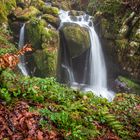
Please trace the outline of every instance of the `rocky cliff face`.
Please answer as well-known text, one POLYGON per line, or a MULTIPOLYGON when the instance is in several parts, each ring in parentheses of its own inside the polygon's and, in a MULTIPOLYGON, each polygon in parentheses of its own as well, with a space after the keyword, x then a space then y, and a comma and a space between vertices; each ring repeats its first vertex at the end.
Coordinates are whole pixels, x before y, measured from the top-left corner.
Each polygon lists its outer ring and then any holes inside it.
POLYGON ((139 29, 140 21, 140 16, 133 12, 128 15, 124 15, 127 17, 123 17, 120 21, 119 26, 115 21, 116 19, 109 16, 104 16, 103 13, 101 15, 97 15, 95 23, 98 23, 99 31, 99 33, 101 37, 103 40, 107 40, 107 46, 111 49, 115 50, 116 52, 117 59, 120 65, 122 70, 126 72, 128 75, 139 79, 140 73, 140 56, 139 58, 140 50, 140 41, 139 43, 140 35, 139 29))

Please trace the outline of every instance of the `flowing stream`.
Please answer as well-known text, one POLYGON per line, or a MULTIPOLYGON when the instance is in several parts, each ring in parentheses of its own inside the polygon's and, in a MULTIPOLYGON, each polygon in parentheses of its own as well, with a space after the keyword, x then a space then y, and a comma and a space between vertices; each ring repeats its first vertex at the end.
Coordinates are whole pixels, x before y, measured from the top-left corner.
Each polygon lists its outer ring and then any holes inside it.
MULTIPOLYGON (((24 56, 20 56, 20 64, 19 62, 18 66, 23 74, 23 75, 28 76, 28 73, 26 69, 24 56)), ((18 46, 20 50, 24 45, 24 35, 25 29, 25 25, 24 23, 20 30, 20 34, 18 46)))
MULTIPOLYGON (((60 11, 60 15, 59 16, 61 20, 60 29, 64 26, 62 25, 65 23, 73 23, 77 24, 82 27, 86 28, 89 32, 91 42, 90 51, 90 56, 87 61, 89 61, 89 73, 88 84, 86 84, 86 81, 82 80, 84 81, 80 83, 77 81, 75 81, 74 74, 74 70, 69 66, 67 66, 67 63, 63 63, 61 67, 66 68, 69 76, 67 77, 71 77, 69 79, 70 85, 71 87, 75 87, 77 88, 82 87, 81 89, 85 91, 90 91, 94 92, 97 96, 101 96, 111 101, 113 99, 114 95, 114 93, 113 92, 108 90, 107 85, 107 75, 105 62, 104 57, 100 43, 99 39, 95 31, 94 26, 92 20, 90 16, 85 14, 80 16, 77 16, 76 19, 72 20, 71 16, 69 16, 69 12, 67 11, 62 11, 64 10, 60 11)), ((83 76, 85 76, 85 73, 83 73, 83 76)), ((85 79, 84 77, 83 79, 85 79)), ((88 71, 87 72, 88 74, 88 71)))

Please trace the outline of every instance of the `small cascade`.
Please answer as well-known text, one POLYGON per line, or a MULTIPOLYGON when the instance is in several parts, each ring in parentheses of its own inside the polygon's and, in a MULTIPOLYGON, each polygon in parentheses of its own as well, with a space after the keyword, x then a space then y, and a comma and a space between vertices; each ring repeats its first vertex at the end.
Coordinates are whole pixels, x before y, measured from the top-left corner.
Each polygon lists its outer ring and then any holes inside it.
MULTIPOLYGON (((80 16, 76 16, 76 20, 71 18, 68 11, 62 11, 64 10, 60 11, 60 15, 59 16, 61 20, 60 29, 63 27, 64 23, 73 23, 85 28, 88 30, 90 36, 91 44, 90 48, 89 57, 86 57, 85 66, 83 75, 83 80, 82 82, 76 81, 75 80, 74 70, 70 64, 67 67, 67 63, 64 63, 66 61, 62 60, 63 64, 60 62, 61 67, 65 67, 67 69, 69 80, 71 87, 76 87, 81 89, 85 91, 90 91, 94 92, 97 96, 101 96, 111 101, 113 99, 114 95, 114 93, 113 92, 108 90, 107 85, 107 75, 105 62, 104 57, 100 43, 99 39, 95 31, 93 23, 91 17, 88 15, 84 14, 80 16), (88 76, 88 83, 86 80, 88 76), (74 78, 71 78, 69 77, 73 77, 74 78), (90 68, 87 68, 88 67, 90 68)), ((66 57, 62 57, 65 59, 66 59, 66 57)), ((64 49, 64 46, 63 47, 64 49)))
MULTIPOLYGON (((23 75, 28 76, 28 73, 26 69, 24 56, 20 56, 20 61, 18 65, 18 66, 23 74, 23 75)), ((24 35, 25 29, 25 25, 24 23, 20 30, 20 35, 19 39, 18 48, 21 49, 24 45, 24 35)))

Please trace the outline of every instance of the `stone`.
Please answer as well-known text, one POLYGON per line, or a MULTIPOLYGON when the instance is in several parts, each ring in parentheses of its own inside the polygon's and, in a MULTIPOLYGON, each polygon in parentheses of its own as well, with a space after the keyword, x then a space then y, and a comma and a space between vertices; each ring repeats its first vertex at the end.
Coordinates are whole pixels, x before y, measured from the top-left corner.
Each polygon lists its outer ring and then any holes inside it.
POLYGON ((47 6, 46 5, 42 7, 42 12, 45 14, 50 14, 51 15, 58 16, 59 10, 57 7, 47 6))
POLYGON ((58 28, 60 23, 60 19, 59 18, 49 14, 45 14, 42 16, 42 20, 43 19, 56 28, 58 28))
POLYGON ((40 11, 34 7, 32 6, 28 7, 30 8, 26 8, 22 10, 22 8, 18 7, 17 7, 13 13, 16 18, 16 20, 21 21, 27 21, 33 17, 35 17, 39 15, 40 13, 40 11))
POLYGON ((72 24, 64 24, 61 30, 61 34, 62 33, 64 38, 63 38, 66 44, 67 49, 68 48, 71 58, 77 57, 81 55, 83 53, 90 48, 90 38, 89 33, 87 29, 83 27, 78 26, 80 25, 72 24))
POLYGON ((56 29, 50 29, 46 27, 46 25, 42 19, 38 19, 34 18, 35 19, 31 19, 29 23, 27 23, 25 32, 26 34, 26 40, 27 44, 29 42, 32 44, 34 51, 28 58, 27 56, 27 62, 31 61, 32 59, 32 64, 30 64, 29 63, 28 68, 30 71, 34 71, 32 75, 42 77, 46 77, 55 76, 56 72, 56 65, 57 57, 59 42, 59 35, 56 29))

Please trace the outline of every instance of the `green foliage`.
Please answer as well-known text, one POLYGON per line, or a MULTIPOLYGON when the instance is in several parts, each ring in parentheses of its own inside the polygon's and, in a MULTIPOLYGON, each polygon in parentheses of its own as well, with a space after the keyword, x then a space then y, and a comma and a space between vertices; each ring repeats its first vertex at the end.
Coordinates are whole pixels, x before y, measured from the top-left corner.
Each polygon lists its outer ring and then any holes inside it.
POLYGON ((91 92, 85 94, 79 91, 76 91, 66 87, 56 82, 55 78, 45 78, 45 79, 33 77, 34 78, 19 76, 21 75, 16 75, 12 72, 8 70, 2 72, 0 79, 2 89, 1 90, 1 95, 7 94, 5 96, 1 96, 2 99, 9 102, 9 96, 11 101, 15 98, 20 98, 32 101, 33 102, 39 102, 43 104, 43 108, 37 108, 33 106, 30 110, 38 112, 42 116, 40 122, 40 126, 44 129, 46 126, 48 129, 52 129, 52 125, 55 126, 65 139, 75 140, 79 139, 83 140, 88 139, 99 137, 104 135, 108 130, 112 130, 113 133, 123 139, 130 139, 137 138, 136 132, 139 128, 140 120, 140 109, 139 111, 140 98, 135 95, 119 94, 116 97, 113 102, 108 102, 107 99, 97 97, 91 92))
POLYGON ((1 98, 7 102, 10 102, 11 100, 11 96, 7 89, 5 88, 0 88, 0 98, 1 98))
MULTIPOLYGON (((115 114, 119 121, 121 121, 124 127, 127 128, 130 133, 128 134, 132 137, 136 135, 137 129, 139 129, 140 119, 140 112, 139 108, 140 102, 140 97, 138 96, 133 95, 129 94, 118 94, 113 103, 112 104, 112 110, 115 114)), ((138 139, 138 137, 135 138, 138 139)))
POLYGON ((14 0, 1 0, 0 3, 0 24, 2 24, 2 23, 7 21, 7 17, 10 12, 16 5, 16 1, 14 0))
POLYGON ((11 53, 16 51, 16 50, 15 46, 7 39, 10 37, 8 30, 4 29, 5 28, 0 28, 0 55, 2 55, 6 53, 11 53))

